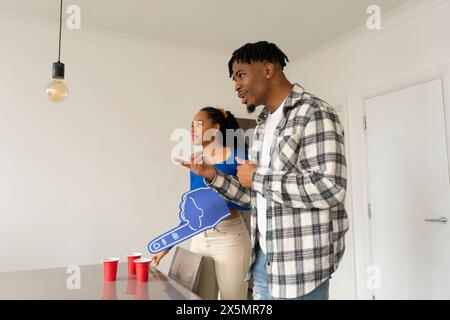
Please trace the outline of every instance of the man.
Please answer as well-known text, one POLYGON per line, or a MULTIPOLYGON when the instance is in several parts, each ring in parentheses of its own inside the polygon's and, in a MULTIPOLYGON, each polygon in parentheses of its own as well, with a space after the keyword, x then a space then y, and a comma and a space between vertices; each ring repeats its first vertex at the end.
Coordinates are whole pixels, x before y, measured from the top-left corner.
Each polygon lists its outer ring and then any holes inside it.
POLYGON ((299 85, 290 83, 283 72, 288 58, 276 45, 265 41, 246 45, 234 52, 228 64, 230 76, 233 80, 239 97, 250 113, 260 106, 265 106, 258 118, 249 161, 242 161, 236 177, 227 175, 208 164, 200 161, 197 155, 192 156, 189 166, 196 174, 204 177, 207 184, 227 199, 243 206, 252 207, 251 225, 252 253, 250 269, 254 284, 254 299, 328 299, 329 279, 336 270, 344 252, 344 236, 348 229, 348 220, 344 205, 346 189, 346 167, 343 128, 334 110, 322 100, 307 92, 299 85))

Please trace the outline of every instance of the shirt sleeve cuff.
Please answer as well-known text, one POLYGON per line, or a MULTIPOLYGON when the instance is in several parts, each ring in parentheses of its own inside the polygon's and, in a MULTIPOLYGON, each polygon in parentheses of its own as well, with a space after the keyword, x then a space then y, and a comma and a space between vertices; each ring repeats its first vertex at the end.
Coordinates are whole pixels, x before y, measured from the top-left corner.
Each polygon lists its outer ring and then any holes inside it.
POLYGON ((265 167, 257 167, 253 175, 252 182, 252 189, 257 192, 264 196, 267 194, 268 187, 268 183, 267 176, 270 172, 271 171, 269 168, 265 167))
POLYGON ((223 172, 219 170, 216 169, 216 174, 213 180, 212 181, 208 179, 204 178, 204 182, 208 187, 219 188, 223 185, 225 181, 225 177, 223 172))

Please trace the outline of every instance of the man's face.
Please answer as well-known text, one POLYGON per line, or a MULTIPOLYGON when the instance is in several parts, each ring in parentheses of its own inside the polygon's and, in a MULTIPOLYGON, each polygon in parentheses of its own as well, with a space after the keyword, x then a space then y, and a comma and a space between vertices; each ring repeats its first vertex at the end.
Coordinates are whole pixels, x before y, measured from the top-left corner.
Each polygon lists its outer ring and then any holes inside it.
POLYGON ((241 100, 242 104, 245 104, 249 113, 253 112, 257 106, 265 104, 268 87, 268 80, 266 76, 266 71, 265 64, 261 62, 252 62, 251 64, 238 62, 235 61, 232 66, 233 73, 232 78, 235 83, 235 90, 238 94, 238 96, 241 100))

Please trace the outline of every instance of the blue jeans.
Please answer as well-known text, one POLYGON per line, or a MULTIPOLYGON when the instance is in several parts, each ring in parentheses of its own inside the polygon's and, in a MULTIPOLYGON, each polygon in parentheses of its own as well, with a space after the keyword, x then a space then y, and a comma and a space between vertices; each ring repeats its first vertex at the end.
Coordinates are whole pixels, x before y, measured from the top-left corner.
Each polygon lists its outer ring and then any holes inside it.
POLYGON ((272 296, 269 291, 268 286, 266 268, 267 261, 266 256, 262 250, 259 247, 258 250, 256 260, 252 268, 253 288, 253 299, 256 300, 328 300, 329 284, 329 280, 326 281, 314 290, 306 295, 290 299, 276 298, 272 296))

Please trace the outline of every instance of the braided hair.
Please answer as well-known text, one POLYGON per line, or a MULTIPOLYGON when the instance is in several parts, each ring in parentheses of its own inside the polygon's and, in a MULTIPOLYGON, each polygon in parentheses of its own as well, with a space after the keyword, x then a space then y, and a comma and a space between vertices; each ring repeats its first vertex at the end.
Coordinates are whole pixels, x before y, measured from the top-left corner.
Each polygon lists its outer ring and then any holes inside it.
POLYGON ((283 70, 286 65, 289 61, 288 57, 274 44, 266 41, 261 41, 254 43, 248 43, 233 52, 232 56, 228 63, 228 68, 230 79, 232 76, 232 66, 234 62, 241 62, 250 64, 250 63, 259 61, 260 62, 268 61, 272 63, 276 63, 280 65, 283 70))

